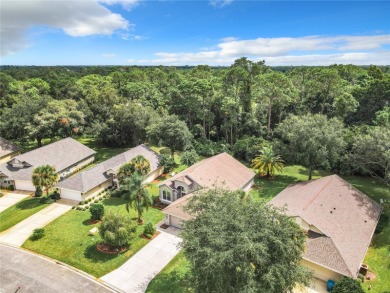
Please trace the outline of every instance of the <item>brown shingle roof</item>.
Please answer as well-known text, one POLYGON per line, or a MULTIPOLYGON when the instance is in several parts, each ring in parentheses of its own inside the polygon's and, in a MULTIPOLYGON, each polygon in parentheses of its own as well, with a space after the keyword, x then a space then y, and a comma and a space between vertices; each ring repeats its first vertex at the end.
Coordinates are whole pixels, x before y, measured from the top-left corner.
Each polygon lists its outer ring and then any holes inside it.
POLYGON ((0 173, 4 174, 13 180, 31 180, 32 172, 35 167, 47 164, 55 167, 56 171, 58 172, 62 171, 75 164, 95 154, 95 151, 80 143, 72 138, 66 138, 17 156, 13 159, 28 163, 32 167, 16 168, 7 163, 0 165, 0 173))
POLYGON ((3 157, 14 152, 18 151, 19 149, 17 145, 12 142, 5 139, 1 137, 0 138, 0 157, 3 157))
POLYGON ((217 186, 234 191, 243 188, 255 175, 255 173, 233 157, 226 153, 222 153, 203 160, 186 169, 158 185, 166 185, 170 186, 174 180, 189 180, 189 182, 195 182, 204 188, 211 188, 217 186))
POLYGON ((162 210, 165 213, 179 218, 180 219, 188 220, 192 218, 192 216, 187 212, 184 209, 190 199, 194 194, 195 193, 190 193, 178 199, 162 210))
POLYGON ((298 216, 324 233, 326 237, 315 240, 308 240, 305 258, 351 277, 356 277, 378 222, 381 211, 381 206, 348 183, 337 175, 333 175, 319 179, 292 185, 285 189, 269 202, 274 206, 279 207, 287 206, 286 214, 290 216, 298 216))
POLYGON ((102 183, 106 181, 111 178, 106 173, 107 170, 111 169, 116 172, 123 164, 127 163, 137 156, 140 155, 144 156, 149 162, 151 171, 152 172, 159 168, 160 164, 160 156, 148 147, 143 144, 128 150, 101 163, 92 168, 76 174, 58 183, 56 186, 60 188, 64 188, 72 190, 76 190, 84 193, 92 189, 102 183))

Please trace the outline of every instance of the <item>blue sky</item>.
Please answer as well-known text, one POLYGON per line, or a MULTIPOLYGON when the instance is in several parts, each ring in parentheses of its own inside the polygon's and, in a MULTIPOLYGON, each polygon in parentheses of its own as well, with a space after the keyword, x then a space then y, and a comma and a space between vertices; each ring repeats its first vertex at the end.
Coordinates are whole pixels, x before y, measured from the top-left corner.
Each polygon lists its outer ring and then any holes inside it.
POLYGON ((2 0, 1 11, 1 65, 195 65, 199 64, 220 65, 229 65, 237 58, 245 56, 253 60, 265 60, 268 65, 325 65, 337 63, 370 64, 390 64, 390 1, 237 1, 233 0, 187 1, 96 0, 2 0))

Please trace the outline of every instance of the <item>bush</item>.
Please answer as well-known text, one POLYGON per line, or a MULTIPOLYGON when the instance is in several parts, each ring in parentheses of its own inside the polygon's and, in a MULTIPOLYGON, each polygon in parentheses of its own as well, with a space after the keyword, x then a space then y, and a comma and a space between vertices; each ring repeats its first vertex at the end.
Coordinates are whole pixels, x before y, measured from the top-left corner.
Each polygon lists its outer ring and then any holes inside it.
POLYGON ((37 186, 35 192, 35 197, 41 197, 42 195, 42 188, 39 186, 37 186))
POLYGON ((34 241, 40 239, 44 236, 45 232, 43 228, 36 228, 38 229, 34 229, 32 235, 31 234, 30 239, 34 241))
POLYGON ((99 201, 99 199, 95 199, 94 202, 94 203, 98 203, 99 201))
POLYGON ((91 218, 94 220, 101 220, 104 215, 104 207, 103 205, 98 203, 99 204, 92 204, 90 207, 91 218))
POLYGON ((171 156, 169 155, 164 154, 160 156, 162 157, 161 158, 160 163, 164 168, 163 172, 165 173, 169 173, 170 172, 174 169, 175 165, 175 163, 171 156))
POLYGON ((120 247, 128 244, 129 240, 134 237, 138 225, 135 221, 131 220, 127 215, 116 214, 109 212, 103 217, 100 227, 99 232, 105 244, 109 245, 113 247, 120 247))
POLYGON ((245 136, 247 137, 242 138, 235 143, 232 148, 234 156, 247 161, 250 162, 253 160, 263 146, 269 145, 269 143, 262 138, 245 136))
POLYGON ((4 196, 4 194, 0 192, 0 198, 4 196))
POLYGON ((8 187, 10 191, 14 191, 15 190, 15 186, 12 184, 10 185, 8 186, 10 187, 8 187))
POLYGON ((49 196, 43 196, 45 197, 41 197, 39 201, 40 203, 45 204, 49 204, 54 202, 56 201, 49 196))
POLYGON ((337 281, 334 287, 333 288, 332 293, 364 293, 364 291, 361 286, 361 283, 356 280, 346 277, 344 277, 337 281))
POLYGON ((198 140, 194 142, 195 151, 200 155, 209 157, 215 155, 219 153, 226 152, 230 153, 230 148, 231 148, 229 144, 225 144, 220 142, 215 142, 205 139, 201 139, 203 140, 198 140))
POLYGON ((156 230, 156 229, 152 223, 150 222, 148 222, 145 226, 144 228, 143 235, 147 237, 147 238, 151 238, 154 234, 156 230))
POLYGON ((183 153, 182 154, 180 158, 181 163, 185 165, 190 166, 194 164, 200 160, 200 158, 198 154, 197 154, 195 150, 190 150, 192 151, 187 151, 183 153))

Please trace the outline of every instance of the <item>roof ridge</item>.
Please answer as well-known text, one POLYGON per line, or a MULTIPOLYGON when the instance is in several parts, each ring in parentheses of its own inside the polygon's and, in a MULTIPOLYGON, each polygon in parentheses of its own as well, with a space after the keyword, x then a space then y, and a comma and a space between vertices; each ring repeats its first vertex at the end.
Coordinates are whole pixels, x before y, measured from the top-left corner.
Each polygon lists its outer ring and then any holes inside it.
POLYGON ((306 205, 303 209, 304 210, 317 198, 330 183, 334 178, 334 176, 329 176, 331 177, 330 179, 320 191, 316 193, 313 197, 306 205))
POLYGON ((328 237, 330 239, 336 249, 336 250, 343 262, 349 273, 353 276, 356 274, 352 273, 347 263, 339 249, 336 244, 331 237, 325 236, 328 237))

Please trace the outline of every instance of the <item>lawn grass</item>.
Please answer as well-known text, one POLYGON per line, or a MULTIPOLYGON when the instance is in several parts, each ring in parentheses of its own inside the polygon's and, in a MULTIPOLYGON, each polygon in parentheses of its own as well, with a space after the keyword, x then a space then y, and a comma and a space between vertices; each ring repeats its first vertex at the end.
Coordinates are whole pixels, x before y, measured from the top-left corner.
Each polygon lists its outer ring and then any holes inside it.
MULTIPOLYGON (((364 261, 376 274, 377 279, 373 281, 367 281, 363 283, 363 287, 366 292, 379 293, 390 292, 390 225, 389 221, 390 217, 390 189, 375 179, 370 177, 346 176, 342 177, 364 193, 378 202, 382 199, 387 201, 384 206, 382 219, 388 217, 387 219, 380 224, 382 228, 381 232, 374 235, 372 242, 364 261), (371 290, 367 289, 372 284, 371 290)), ((154 293, 155 292, 163 293, 174 292, 193 292, 189 265, 182 251, 155 277, 149 285, 146 292, 154 293)), ((250 193, 255 200, 269 200, 275 196, 290 184, 301 181, 306 181, 308 177, 306 168, 297 165, 293 166, 286 166, 281 174, 272 179, 267 179, 256 177, 254 187, 250 193)), ((329 175, 330 173, 326 171, 315 171, 313 179, 329 175)))
POLYGON ((34 214, 39 211, 48 206, 48 204, 43 204, 39 202, 40 198, 32 197, 28 197, 13 205, 0 213, 0 232, 4 231, 8 229, 34 214))
MULTIPOLYGON (((97 164, 123 152, 129 149, 130 148, 116 148, 108 147, 98 142, 96 138, 90 137, 81 137, 77 139, 79 142, 96 151, 96 157, 95 155, 96 160, 94 164, 92 166, 97 164)), ((90 168, 91 164, 87 167, 90 168)))
MULTIPOLYGON (((45 227, 45 235, 42 239, 35 241, 27 240, 23 245, 24 248, 31 250, 58 260, 68 264, 86 272, 96 277, 100 277, 108 273, 117 268, 125 262, 140 249, 150 241, 140 237, 143 231, 143 225, 140 225, 137 230, 137 236, 130 241, 130 248, 126 252, 116 255, 110 255, 101 252, 96 249, 96 244, 102 241, 100 235, 88 236, 88 231, 99 224, 91 225, 89 223, 90 215, 89 211, 83 211, 71 210, 54 221, 45 227)), ((106 211, 111 211, 115 213, 125 214, 132 218, 136 219, 137 213, 132 209, 129 215, 125 208, 125 202, 119 198, 110 198, 102 201, 106 211)), ((164 219, 164 214, 159 210, 151 208, 142 216, 146 224, 149 221, 155 224, 164 219)))

